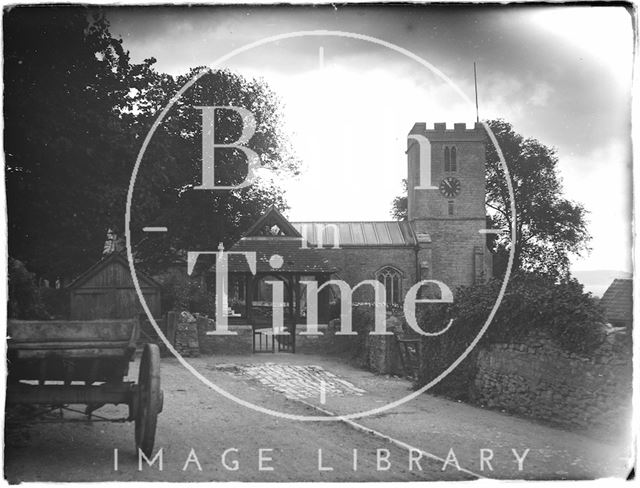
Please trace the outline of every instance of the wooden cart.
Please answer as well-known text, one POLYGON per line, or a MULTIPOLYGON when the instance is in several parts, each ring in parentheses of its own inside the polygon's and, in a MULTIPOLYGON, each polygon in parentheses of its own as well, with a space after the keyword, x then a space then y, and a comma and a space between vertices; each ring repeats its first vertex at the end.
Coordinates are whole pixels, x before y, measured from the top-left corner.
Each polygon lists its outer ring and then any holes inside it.
POLYGON ((8 351, 7 405, 29 405, 35 407, 30 421, 39 422, 107 421, 112 422, 135 421, 135 446, 148 456, 152 453, 155 437, 157 418, 163 407, 163 395, 160 385, 160 357, 158 345, 146 344, 143 348, 137 383, 125 380, 128 373, 129 363, 134 359, 139 331, 138 320, 60 321, 9 321, 8 323, 8 351), (128 417, 111 418, 95 414, 96 410, 107 404, 125 404, 129 406, 128 417), (82 417, 64 417, 66 411, 82 413, 82 417), (73 409, 70 405, 85 405, 83 412, 73 409))

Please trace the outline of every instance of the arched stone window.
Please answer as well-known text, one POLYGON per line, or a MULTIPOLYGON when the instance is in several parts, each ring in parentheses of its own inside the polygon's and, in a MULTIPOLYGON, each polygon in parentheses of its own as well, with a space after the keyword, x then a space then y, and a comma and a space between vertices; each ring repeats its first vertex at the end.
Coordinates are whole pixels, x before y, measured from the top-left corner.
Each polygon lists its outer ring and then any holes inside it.
POLYGON ((457 154, 456 147, 451 147, 450 164, 450 171, 452 172, 456 172, 457 170, 457 154))
POLYGON ((445 147, 444 152, 444 171, 449 173, 450 169, 450 152, 449 147, 445 147))
POLYGON ((402 276, 400 271, 390 266, 387 266, 380 269, 376 274, 376 279, 384 285, 386 290, 386 299, 387 305, 392 304, 396 305, 401 303, 402 299, 402 276))
POLYGON ((457 150, 455 146, 449 147, 448 146, 444 148, 444 172, 457 172, 457 150))

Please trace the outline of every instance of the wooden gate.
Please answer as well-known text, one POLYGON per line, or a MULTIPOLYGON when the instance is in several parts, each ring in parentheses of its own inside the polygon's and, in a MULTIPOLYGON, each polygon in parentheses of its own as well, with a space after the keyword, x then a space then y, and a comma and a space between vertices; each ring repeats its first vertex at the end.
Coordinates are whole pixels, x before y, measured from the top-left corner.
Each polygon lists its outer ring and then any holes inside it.
POLYGON ((408 338, 396 336, 400 351, 400 357, 405 377, 413 380, 417 380, 419 375, 420 363, 422 355, 422 338, 408 338))
POLYGON ((282 335, 276 336, 276 340, 278 343, 278 352, 288 352, 295 353, 295 346, 296 328, 295 324, 285 327, 285 330, 289 332, 289 335, 282 335))
POLYGON ((295 353, 295 333, 296 329, 294 325, 285 326, 285 330, 289 332, 289 335, 274 335, 272 327, 263 327, 254 325, 253 330, 253 353, 266 353, 285 352, 295 353))

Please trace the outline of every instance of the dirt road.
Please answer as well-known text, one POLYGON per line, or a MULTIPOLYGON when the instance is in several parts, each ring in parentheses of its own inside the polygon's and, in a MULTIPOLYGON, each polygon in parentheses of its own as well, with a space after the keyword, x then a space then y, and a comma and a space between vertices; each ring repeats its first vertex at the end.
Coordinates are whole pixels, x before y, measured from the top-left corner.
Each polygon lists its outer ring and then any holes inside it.
MULTIPOLYGON (((289 421, 261 414, 242 407, 211 391, 173 360, 163 361, 162 376, 165 399, 164 411, 159 417, 155 450, 162 449, 163 467, 161 472, 157 461, 151 468, 143 461, 141 472, 134 450, 133 425, 107 423, 81 424, 42 424, 30 429, 30 439, 20 447, 8 446, 5 453, 5 475, 10 482, 27 481, 124 481, 137 480, 160 481, 340 481, 351 480, 366 481, 419 480, 442 479, 441 463, 425 459, 420 461, 422 472, 414 462, 414 470, 408 470, 409 453, 382 440, 354 430, 340 423, 316 423, 289 421), (114 470, 114 452, 118 449, 118 470, 114 470), (377 449, 381 450, 380 471, 377 465, 377 449), (353 449, 357 449, 356 471, 354 471, 353 449), (323 463, 319 469, 319 450, 323 463), (262 471, 258 465, 262 456, 262 471)), ((312 415, 316 412, 271 390, 222 374, 219 378, 229 390, 242 388, 243 397, 264 406, 296 415, 312 415)), ((451 467, 445 475, 447 479, 468 479, 472 478, 451 467)), ((106 407, 100 411, 113 415, 127 410, 122 408, 106 407)), ((206 361, 193 360, 201 367, 206 361)))
MULTIPOLYGON (((141 465, 134 451, 133 425, 108 423, 40 424, 29 429, 30 438, 20 446, 9 444, 5 452, 5 476, 10 482, 29 481, 333 481, 401 481, 473 479, 474 474, 502 478, 587 478, 622 473, 623 454, 620 449, 508 416, 428 396, 386 414, 358 420, 359 425, 368 427, 436 455, 437 459, 422 457, 381 437, 357 430, 340 422, 300 422, 266 415, 239 405, 212 391, 171 358, 162 361, 162 378, 166 404, 159 418, 156 441, 156 454, 161 449, 162 471, 159 466, 160 457, 151 467, 143 460, 141 465), (492 448, 492 471, 479 464, 479 449, 492 448), (511 449, 522 455, 527 445, 532 445, 523 471, 519 471, 511 449), (457 470, 454 462, 442 463, 455 450, 456 461, 465 471, 457 470), (598 457, 600 464, 592 465, 598 457)), ((295 415, 320 415, 312 405, 345 414, 341 409, 378 405, 387 397, 409 393, 408 383, 399 379, 379 377, 327 359, 307 356, 254 356, 241 358, 200 358, 189 360, 195 367, 218 385, 254 404, 295 415), (324 398, 305 398, 308 372, 322 372, 328 388, 324 398), (275 360, 275 366, 261 367, 263 363, 275 360), (278 380, 283 371, 290 376, 278 380)), ((122 407, 104 407, 101 412, 112 415, 127 411, 122 407)), ((130 377, 137 377, 135 364, 130 377)))

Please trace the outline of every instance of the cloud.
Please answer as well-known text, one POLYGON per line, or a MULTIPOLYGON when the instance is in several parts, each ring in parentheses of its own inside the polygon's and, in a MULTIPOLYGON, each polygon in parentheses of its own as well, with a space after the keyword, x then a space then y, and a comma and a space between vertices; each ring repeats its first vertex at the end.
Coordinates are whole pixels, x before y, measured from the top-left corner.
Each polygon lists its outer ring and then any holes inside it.
POLYGON ((532 13, 531 21, 541 29, 548 33, 561 49, 569 49, 591 59, 602 67, 621 86, 628 87, 631 77, 633 45, 632 18, 630 12, 623 7, 600 7, 541 8, 532 13))
POLYGON ((566 197, 583 204, 589 212, 589 230, 593 238, 591 244, 593 251, 589 256, 574 259, 573 266, 574 270, 605 269, 632 270, 631 259, 632 187, 632 179, 631 156, 629 144, 623 139, 614 139, 604 142, 587 156, 566 155, 560 154, 560 170, 563 177, 566 197))
POLYGON ((528 104, 538 107, 547 106, 548 103, 553 91, 552 87, 548 83, 544 82, 541 82, 536 84, 534 89, 528 99, 528 104))
MULTIPOLYGON (((108 9, 113 32, 122 35, 134 60, 157 56, 158 69, 176 74, 203 65, 240 46, 271 35, 302 30, 327 29, 367 34, 399 45, 423 57, 449 76, 470 99, 474 99, 473 63, 477 61, 480 118, 505 118, 525 137, 532 137, 557 148, 568 195, 589 207, 594 254, 576 265, 628 269, 630 173, 630 80, 633 40, 629 13, 621 7, 590 7, 448 8, 431 6, 393 7, 282 7, 252 8, 242 7, 108 9)), ((264 77, 286 103, 287 130, 308 171, 296 181, 286 182, 293 219, 387 219, 392 198, 400 192, 400 181, 406 174, 406 134, 415 122, 474 122, 476 112, 440 79, 422 67, 382 47, 356 40, 317 37, 282 41, 244 53, 228 65, 244 74, 264 77), (325 49, 325 72, 317 73, 319 47, 325 49)))

